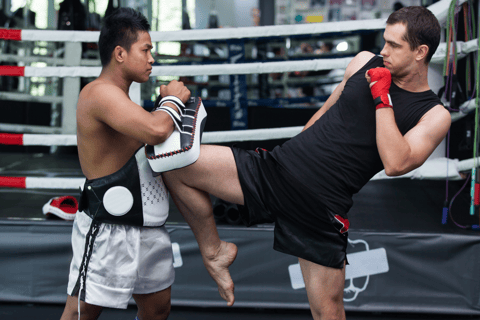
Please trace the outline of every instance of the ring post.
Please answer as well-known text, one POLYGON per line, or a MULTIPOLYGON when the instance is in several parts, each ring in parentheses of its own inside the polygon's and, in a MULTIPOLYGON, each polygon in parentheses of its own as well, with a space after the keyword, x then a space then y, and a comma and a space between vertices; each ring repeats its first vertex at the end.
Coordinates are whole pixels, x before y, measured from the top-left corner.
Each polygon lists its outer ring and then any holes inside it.
MULTIPOLYGON (((231 126, 231 130, 244 130, 248 128, 247 88, 246 81, 246 74, 238 75, 230 75, 230 84, 231 98, 233 102, 233 106, 230 110, 231 126)), ((245 62, 245 48, 243 39, 236 40, 227 40, 229 56, 229 62, 232 64, 245 62)))
MULTIPOLYGON (((62 121, 61 127, 62 129, 62 134, 72 134, 76 133, 76 106, 80 90, 80 77, 65 77, 63 80, 63 98, 62 121)), ((79 66, 81 62, 82 47, 80 42, 65 42, 65 66, 79 66)))

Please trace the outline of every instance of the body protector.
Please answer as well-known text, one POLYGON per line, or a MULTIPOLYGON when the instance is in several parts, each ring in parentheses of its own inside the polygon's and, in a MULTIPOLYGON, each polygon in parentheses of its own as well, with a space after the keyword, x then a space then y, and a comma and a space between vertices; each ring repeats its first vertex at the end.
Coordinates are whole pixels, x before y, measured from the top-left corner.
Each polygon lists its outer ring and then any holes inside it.
POLYGON ((169 208, 169 200, 168 191, 163 182, 161 175, 155 174, 150 167, 144 155, 145 154, 144 147, 141 147, 129 160, 121 169, 114 173, 101 178, 90 180, 87 179, 81 194, 79 205, 79 211, 83 211, 94 220, 99 222, 106 223, 139 226, 163 226, 168 216, 169 208))

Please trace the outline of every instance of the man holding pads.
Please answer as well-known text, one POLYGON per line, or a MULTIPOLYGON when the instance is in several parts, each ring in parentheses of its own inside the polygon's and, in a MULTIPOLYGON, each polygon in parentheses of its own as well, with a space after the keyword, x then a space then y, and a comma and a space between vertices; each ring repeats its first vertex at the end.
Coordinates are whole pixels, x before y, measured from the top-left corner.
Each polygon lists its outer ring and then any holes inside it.
POLYGON ((129 99, 129 88, 133 81, 143 83, 149 79, 154 61, 151 52, 152 47, 148 22, 142 14, 130 8, 120 8, 107 17, 100 33, 99 46, 102 68, 100 76, 81 90, 77 106, 77 139, 79 159, 82 170, 87 179, 83 189, 72 233, 73 258, 71 263, 66 306, 61 319, 97 319, 103 307, 126 308, 132 295, 138 305, 138 320, 165 320, 170 312, 170 289, 174 279, 173 258, 170 237, 164 225, 169 211, 168 192, 159 174, 154 174, 145 155, 145 144, 156 145, 163 142, 171 135, 178 123, 172 120, 178 118, 190 96, 189 90, 180 82, 174 81, 160 88, 162 96, 174 96, 170 101, 164 100, 156 102, 157 111, 150 113, 129 99))

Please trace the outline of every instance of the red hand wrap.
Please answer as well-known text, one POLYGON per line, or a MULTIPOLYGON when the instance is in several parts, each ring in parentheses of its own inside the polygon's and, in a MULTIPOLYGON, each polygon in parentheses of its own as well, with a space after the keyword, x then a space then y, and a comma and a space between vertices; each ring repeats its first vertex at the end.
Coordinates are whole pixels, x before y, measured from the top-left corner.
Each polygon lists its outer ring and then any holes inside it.
POLYGON ((389 70, 385 68, 374 68, 367 71, 371 79, 371 83, 377 81, 371 88, 371 92, 377 109, 387 107, 393 108, 393 106, 390 98, 389 91, 391 83, 391 75, 389 70))

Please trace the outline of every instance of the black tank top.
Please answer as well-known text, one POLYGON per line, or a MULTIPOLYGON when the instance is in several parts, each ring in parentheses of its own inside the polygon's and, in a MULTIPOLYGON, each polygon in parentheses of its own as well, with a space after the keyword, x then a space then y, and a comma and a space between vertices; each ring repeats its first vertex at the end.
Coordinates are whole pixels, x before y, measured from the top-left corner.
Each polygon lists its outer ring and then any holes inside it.
MULTIPOLYGON (((383 57, 375 56, 347 81, 343 91, 337 102, 318 120, 311 127, 274 149, 271 153, 278 163, 284 167, 307 187, 320 196, 325 205, 335 213, 346 214, 353 204, 352 196, 356 193, 377 173, 383 169, 383 164, 379 155, 376 143, 376 127, 375 108, 369 85, 365 77, 366 70, 383 65, 383 57)), ((440 99, 430 90, 418 93, 411 92, 401 89, 392 82, 390 92, 397 126, 403 135, 416 125, 423 115, 435 106, 441 104, 440 99)))

